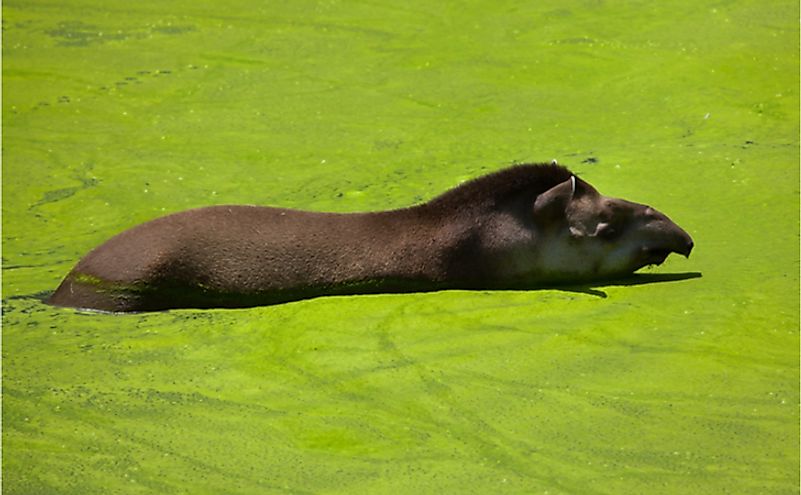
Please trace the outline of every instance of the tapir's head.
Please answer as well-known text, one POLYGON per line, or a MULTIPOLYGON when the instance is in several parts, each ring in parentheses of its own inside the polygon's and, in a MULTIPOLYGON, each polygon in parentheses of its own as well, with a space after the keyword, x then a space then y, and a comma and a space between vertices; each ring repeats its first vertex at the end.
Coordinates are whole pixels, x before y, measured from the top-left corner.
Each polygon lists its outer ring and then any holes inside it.
POLYGON ((539 267, 547 272, 547 276, 556 280, 593 279, 619 276, 629 274, 644 266, 661 264, 672 251, 688 257, 693 247, 693 242, 690 236, 663 214, 648 206, 602 195, 588 183, 573 176, 538 196, 533 207, 537 238, 537 255, 539 267))

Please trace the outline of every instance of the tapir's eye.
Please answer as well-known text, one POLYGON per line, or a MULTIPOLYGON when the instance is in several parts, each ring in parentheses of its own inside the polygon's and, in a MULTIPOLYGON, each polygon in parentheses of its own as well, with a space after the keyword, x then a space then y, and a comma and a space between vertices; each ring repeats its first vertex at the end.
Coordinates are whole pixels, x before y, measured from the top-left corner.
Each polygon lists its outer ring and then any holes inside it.
POLYGON ((606 240, 611 240, 618 236, 619 232, 615 227, 608 223, 598 223, 596 231, 596 236, 606 240))

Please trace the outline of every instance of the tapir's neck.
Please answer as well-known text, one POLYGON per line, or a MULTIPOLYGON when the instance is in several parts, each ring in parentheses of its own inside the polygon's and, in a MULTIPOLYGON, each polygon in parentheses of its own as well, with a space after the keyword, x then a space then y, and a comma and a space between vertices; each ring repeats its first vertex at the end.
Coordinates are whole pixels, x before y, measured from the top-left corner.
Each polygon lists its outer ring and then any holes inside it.
POLYGON ((350 239, 359 262, 357 264, 362 270, 366 278, 376 278, 385 280, 387 284, 423 282, 428 285, 437 282, 444 282, 447 277, 447 252, 449 231, 452 227, 448 222, 436 216, 429 215, 423 206, 398 210, 365 214, 360 216, 359 221, 364 227, 365 235, 350 239))
MULTIPOLYGON (((366 274, 379 274, 387 280, 389 285, 400 279, 408 281, 412 290, 417 282, 422 290, 436 287, 449 288, 468 286, 470 280, 477 278, 484 269, 480 253, 480 239, 479 230, 482 226, 465 212, 433 211, 424 204, 416 207, 399 210, 366 214, 362 219, 376 237, 362 239, 373 253, 380 256, 367 256, 373 266, 364 266, 366 274)), ((385 289, 398 289, 395 287, 385 287, 385 289)))

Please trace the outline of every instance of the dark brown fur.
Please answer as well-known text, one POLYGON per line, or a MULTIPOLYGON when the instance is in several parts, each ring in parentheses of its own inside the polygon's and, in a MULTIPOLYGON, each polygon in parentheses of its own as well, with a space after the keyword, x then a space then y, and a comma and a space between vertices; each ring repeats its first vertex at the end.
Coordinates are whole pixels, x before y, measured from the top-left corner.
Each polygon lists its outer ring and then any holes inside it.
POLYGON ((436 213, 443 213, 466 208, 480 208, 491 207, 523 194, 528 198, 533 198, 560 183, 570 178, 573 174, 566 168, 551 162, 551 164, 523 164, 504 169, 466 182, 436 197, 423 206, 436 213))
POLYGON ((180 308, 245 307, 283 302, 324 295, 435 290, 445 288, 483 288, 510 287, 520 282, 517 275, 536 282, 536 272, 525 268, 510 275, 509 269, 526 262, 537 253, 533 206, 538 196, 560 184, 570 184, 571 171, 556 165, 519 165, 467 182, 421 205, 392 211, 347 214, 321 213, 257 206, 214 206, 180 212, 147 222, 121 233, 94 249, 78 262, 47 302, 55 305, 111 311, 142 311, 180 308))

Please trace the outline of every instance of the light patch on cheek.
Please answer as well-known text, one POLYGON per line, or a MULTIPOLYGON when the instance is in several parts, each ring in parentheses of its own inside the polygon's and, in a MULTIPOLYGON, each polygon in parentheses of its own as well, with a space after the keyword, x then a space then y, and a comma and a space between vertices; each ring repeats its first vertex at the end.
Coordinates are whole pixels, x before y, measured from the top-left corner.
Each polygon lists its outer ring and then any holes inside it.
POLYGON ((587 251, 586 247, 576 241, 565 238, 558 238, 556 239, 549 239, 539 251, 539 258, 542 272, 561 277, 575 277, 592 273, 596 269, 595 262, 598 258, 587 251))
POLYGON ((549 240, 540 251, 540 256, 539 260, 542 272, 557 278, 568 279, 576 279, 601 277, 630 271, 632 256, 628 247, 591 238, 575 239, 563 238, 549 240))
POLYGON ((604 256, 603 263, 601 269, 605 274, 612 274, 630 271, 634 257, 629 248, 624 246, 610 246, 604 256))
POLYGON ((630 243, 624 244, 605 241, 592 237, 573 237, 566 231, 559 235, 543 236, 525 249, 516 250, 504 259, 498 274, 503 273, 511 277, 529 277, 535 279, 560 280, 560 281, 583 280, 622 274, 633 271, 633 261, 637 256, 632 251, 630 243))

